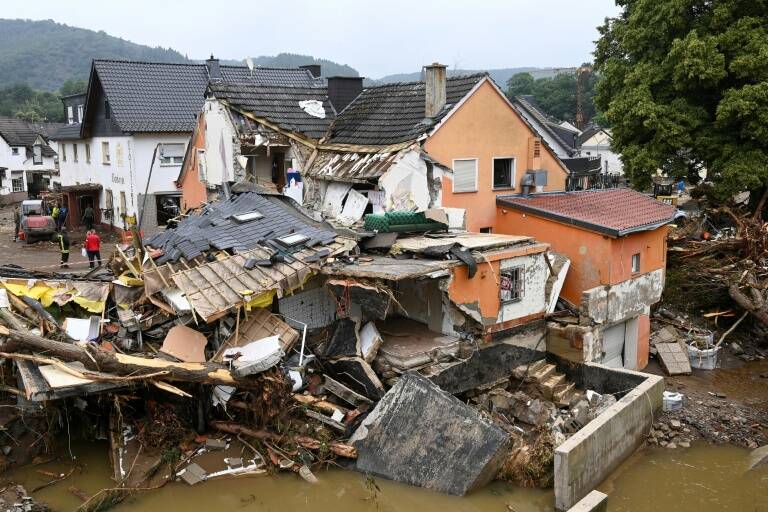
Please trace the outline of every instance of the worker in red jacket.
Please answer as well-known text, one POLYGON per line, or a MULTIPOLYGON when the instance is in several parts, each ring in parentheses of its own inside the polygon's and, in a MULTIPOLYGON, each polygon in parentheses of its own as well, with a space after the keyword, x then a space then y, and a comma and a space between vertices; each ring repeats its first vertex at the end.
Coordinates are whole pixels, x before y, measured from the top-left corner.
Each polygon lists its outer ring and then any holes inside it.
POLYGON ((100 239, 95 230, 92 229, 87 232, 84 246, 86 250, 90 268, 94 268, 95 262, 97 262, 97 266, 101 266, 102 262, 100 252, 100 239))

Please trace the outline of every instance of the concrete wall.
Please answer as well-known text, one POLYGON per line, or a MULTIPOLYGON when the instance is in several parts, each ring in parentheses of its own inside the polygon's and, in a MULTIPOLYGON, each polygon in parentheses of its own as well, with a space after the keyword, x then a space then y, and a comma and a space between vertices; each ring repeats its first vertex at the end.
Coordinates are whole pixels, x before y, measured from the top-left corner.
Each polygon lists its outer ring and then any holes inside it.
POLYGON ((485 227, 495 227, 496 222, 495 199, 497 194, 509 194, 520 190, 519 183, 527 169, 548 169, 548 191, 563 190, 567 172, 548 147, 542 144, 540 157, 533 159, 532 142, 537 136, 528 126, 495 87, 488 82, 484 82, 425 142, 424 148, 431 156, 448 168, 452 168, 454 159, 477 158, 477 192, 453 193, 452 175, 447 175, 443 178, 442 195, 442 206, 467 208, 467 230, 476 232, 485 227), (493 189, 493 157, 515 157, 515 171, 513 187, 504 189, 493 189))
POLYGON ((618 394, 639 381, 634 387, 624 394, 619 401, 555 449, 554 473, 556 509, 567 510, 590 492, 618 467, 627 457, 639 447, 662 406, 662 396, 664 389, 664 378, 626 370, 608 369, 596 364, 586 363, 572 368, 569 376, 578 376, 579 383, 587 389, 593 389, 602 393, 609 392, 618 394))

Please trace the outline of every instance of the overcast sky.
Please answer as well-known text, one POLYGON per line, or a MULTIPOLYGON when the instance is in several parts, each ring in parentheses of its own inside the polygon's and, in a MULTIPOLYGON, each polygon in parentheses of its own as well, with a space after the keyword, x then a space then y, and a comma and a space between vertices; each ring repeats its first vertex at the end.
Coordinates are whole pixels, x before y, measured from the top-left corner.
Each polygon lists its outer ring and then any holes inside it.
POLYGON ((212 53, 221 58, 241 59, 247 56, 272 55, 282 52, 300 53, 325 58, 354 67, 364 76, 376 78, 392 73, 418 71, 422 65, 435 61, 466 69, 484 69, 527 66, 546 67, 572 67, 590 59, 598 25, 618 12, 613 0, 446 0, 442 1, 392 0, 371 2, 363 0, 276 0, 226 1, 196 0, 177 1, 159 0, 41 0, 27 1, 14 0, 2 2, 7 8, 1 17, 48 19, 74 26, 98 30, 141 44, 174 48, 191 58, 202 59, 212 53))

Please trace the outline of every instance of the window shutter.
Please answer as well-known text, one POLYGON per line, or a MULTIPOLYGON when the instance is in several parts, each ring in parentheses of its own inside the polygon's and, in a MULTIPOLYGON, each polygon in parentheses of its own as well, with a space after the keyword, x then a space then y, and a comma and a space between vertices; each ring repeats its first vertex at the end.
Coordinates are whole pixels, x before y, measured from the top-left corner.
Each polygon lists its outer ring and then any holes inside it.
POLYGON ((477 176, 477 161, 473 159, 474 160, 454 160, 454 177, 453 192, 472 192, 477 190, 476 178, 477 176))

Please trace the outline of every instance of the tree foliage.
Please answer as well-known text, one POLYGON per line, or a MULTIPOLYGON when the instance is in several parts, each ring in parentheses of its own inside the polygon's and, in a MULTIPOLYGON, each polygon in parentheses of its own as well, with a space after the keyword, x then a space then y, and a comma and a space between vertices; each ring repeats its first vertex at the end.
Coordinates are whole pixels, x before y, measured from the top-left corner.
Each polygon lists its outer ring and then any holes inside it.
POLYGON ((605 20, 596 49, 596 67, 601 75, 596 102, 611 123, 614 149, 621 152, 625 171, 637 186, 647 186, 658 168, 675 177, 694 176, 703 167, 722 195, 768 186, 768 0, 618 0, 623 12, 618 17, 605 20))
MULTIPOLYGON (((509 97, 524 95, 531 95, 546 112, 555 118, 573 123, 576 121, 578 80, 576 72, 559 73, 551 77, 545 77, 536 79, 529 73, 523 72, 513 75, 507 82, 507 93, 509 97)), ((598 80, 597 74, 586 69, 581 76, 583 88, 583 112, 585 124, 589 122, 597 115, 593 100, 595 93, 595 85, 598 80)))
POLYGON ((19 84, 0 89, 0 115, 17 117, 33 121, 41 121, 60 122, 64 120, 63 106, 58 94, 49 92, 35 90, 25 84, 19 84))

